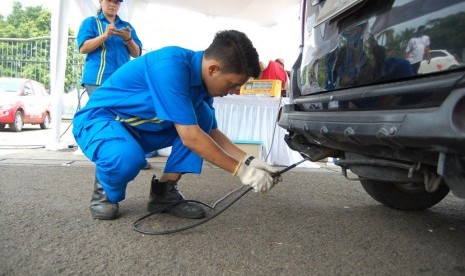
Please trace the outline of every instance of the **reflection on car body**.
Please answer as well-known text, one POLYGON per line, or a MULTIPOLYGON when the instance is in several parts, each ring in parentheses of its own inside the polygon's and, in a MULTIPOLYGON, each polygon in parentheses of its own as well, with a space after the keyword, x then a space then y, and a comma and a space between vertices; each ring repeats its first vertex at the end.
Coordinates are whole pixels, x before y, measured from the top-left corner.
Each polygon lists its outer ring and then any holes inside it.
POLYGON ((24 124, 39 124, 41 129, 49 128, 50 118, 50 98, 44 86, 40 83, 33 80, 20 78, 2 78, 0 80, 0 129, 4 129, 7 124, 8 124, 11 131, 18 132, 22 130, 24 124))
POLYGON ((424 74, 457 68, 461 65, 458 62, 455 57, 446 50, 430 50, 430 60, 422 60, 419 70, 419 74, 424 74))

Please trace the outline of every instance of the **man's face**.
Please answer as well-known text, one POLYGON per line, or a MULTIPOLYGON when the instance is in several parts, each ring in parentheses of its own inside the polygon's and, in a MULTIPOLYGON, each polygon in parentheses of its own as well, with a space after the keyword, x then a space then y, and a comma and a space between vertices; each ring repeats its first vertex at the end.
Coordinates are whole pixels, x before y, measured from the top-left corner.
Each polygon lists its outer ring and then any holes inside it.
POLYGON ((214 97, 219 96, 225 96, 229 94, 233 94, 237 87, 242 85, 246 82, 248 78, 246 74, 227 73, 223 73, 220 67, 216 68, 209 68, 209 72, 207 76, 204 80, 205 85, 210 95, 214 97))

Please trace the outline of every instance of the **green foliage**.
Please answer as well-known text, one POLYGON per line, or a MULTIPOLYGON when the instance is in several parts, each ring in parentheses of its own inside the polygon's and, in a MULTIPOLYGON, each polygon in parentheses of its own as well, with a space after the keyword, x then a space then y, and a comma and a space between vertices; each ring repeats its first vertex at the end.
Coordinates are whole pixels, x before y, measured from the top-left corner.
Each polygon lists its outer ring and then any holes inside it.
MULTIPOLYGON (((465 12, 460 12, 444 17, 427 21, 425 25, 425 35, 428 35, 430 39, 430 49, 434 50, 443 49, 455 55, 460 56, 462 55, 462 49, 463 41, 465 41, 465 32, 462 31, 465 29, 465 12)), ((416 31, 415 26, 398 31, 392 28, 384 31, 377 36, 378 40, 386 43, 381 45, 386 48, 386 57, 400 57, 404 56, 408 41, 413 37, 416 31)))
POLYGON ((430 37, 432 49, 447 49, 450 53, 460 55, 462 51, 461 47, 465 39, 465 32, 462 30, 465 30, 465 12, 461 12, 456 14, 440 19, 431 20, 428 24, 429 29, 427 33, 430 37))
MULTIPOLYGON (((51 23, 51 12, 41 6, 23 8, 21 2, 14 2, 12 13, 6 17, 0 16, 0 59, 0 76, 26 77, 34 79, 50 87, 50 45, 51 23)), ((68 91, 79 86, 84 62, 84 56, 79 53, 74 38, 70 38, 69 41, 67 59, 67 65, 65 77, 65 91, 68 91)), ((75 35, 73 31, 69 29, 68 33, 70 36, 75 35)))
POLYGON ((7 16, 6 21, 2 19, 2 28, 0 28, 0 37, 17 38, 28 38, 42 36, 50 36, 50 29, 51 15, 50 11, 44 9, 40 6, 34 7, 26 7, 24 10, 20 2, 14 2, 13 6, 13 10, 11 14, 7 16))

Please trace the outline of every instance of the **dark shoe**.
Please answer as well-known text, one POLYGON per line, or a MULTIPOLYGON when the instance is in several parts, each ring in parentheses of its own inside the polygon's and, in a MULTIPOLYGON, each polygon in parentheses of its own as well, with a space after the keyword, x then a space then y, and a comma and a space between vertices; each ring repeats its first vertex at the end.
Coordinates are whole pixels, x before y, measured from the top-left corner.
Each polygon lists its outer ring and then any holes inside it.
MULTIPOLYGON (((161 182, 153 176, 151 184, 150 197, 149 196, 148 210, 151 212, 156 212, 172 204, 186 199, 182 195, 177 188, 177 182, 171 181, 161 182)), ((200 204, 194 203, 182 203, 175 205, 171 208, 165 211, 171 213, 176 216, 184 218, 197 219, 205 217, 206 211, 200 204)))
POLYGON ((119 209, 119 205, 110 201, 98 180, 96 179, 95 181, 93 194, 92 196, 90 210, 92 214, 93 218, 103 220, 111 220, 115 219, 118 215, 119 209))
POLYGON ((146 164, 143 169, 144 170, 148 170, 152 168, 151 163, 147 161, 146 160, 146 164))

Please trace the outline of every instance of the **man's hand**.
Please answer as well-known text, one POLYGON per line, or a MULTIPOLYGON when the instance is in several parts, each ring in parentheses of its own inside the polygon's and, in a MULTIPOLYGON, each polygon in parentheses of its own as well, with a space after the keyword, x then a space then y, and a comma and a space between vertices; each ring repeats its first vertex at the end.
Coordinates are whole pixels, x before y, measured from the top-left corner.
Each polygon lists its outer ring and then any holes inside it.
POLYGON ((254 159, 256 158, 251 159, 249 155, 242 161, 241 161, 237 170, 234 175, 237 175, 243 184, 249 186, 253 188, 255 192, 259 191, 264 193, 270 190, 277 182, 282 181, 282 177, 273 178, 271 175, 272 172, 277 172, 277 170, 263 162, 259 160, 253 164, 257 166, 252 165, 254 159))
POLYGON ((247 163, 247 160, 250 160, 250 166, 254 167, 258 169, 264 170, 268 172, 273 173, 278 172, 278 169, 273 167, 269 165, 265 162, 251 155, 247 155, 246 157, 242 159, 243 164, 244 163, 247 163))

